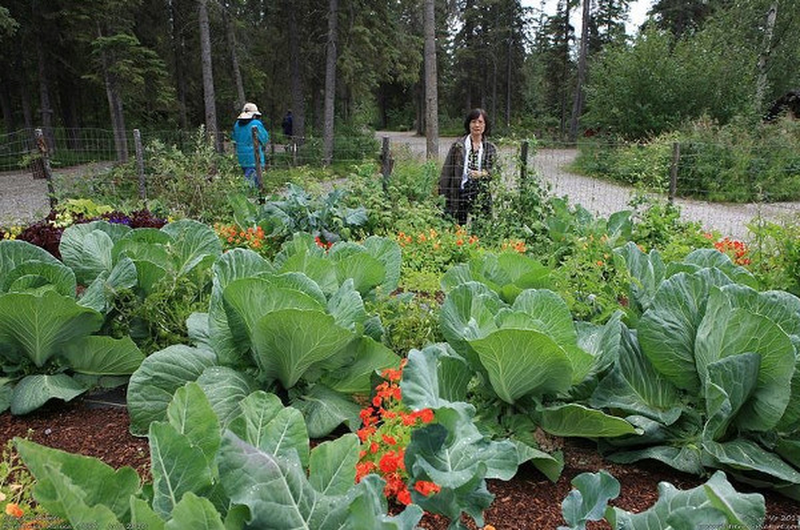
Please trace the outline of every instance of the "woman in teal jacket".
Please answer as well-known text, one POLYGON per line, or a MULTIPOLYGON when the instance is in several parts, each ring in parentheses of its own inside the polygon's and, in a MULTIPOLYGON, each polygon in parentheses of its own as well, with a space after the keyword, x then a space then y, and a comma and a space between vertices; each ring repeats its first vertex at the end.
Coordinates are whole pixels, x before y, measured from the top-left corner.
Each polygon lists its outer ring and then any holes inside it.
POLYGON ((255 104, 246 102, 233 127, 232 138, 235 144, 238 160, 247 181, 258 189, 262 189, 256 169, 256 161, 253 140, 252 128, 256 127, 259 146, 259 157, 261 166, 264 167, 265 163, 264 149, 269 140, 269 133, 259 118, 261 114, 255 104))

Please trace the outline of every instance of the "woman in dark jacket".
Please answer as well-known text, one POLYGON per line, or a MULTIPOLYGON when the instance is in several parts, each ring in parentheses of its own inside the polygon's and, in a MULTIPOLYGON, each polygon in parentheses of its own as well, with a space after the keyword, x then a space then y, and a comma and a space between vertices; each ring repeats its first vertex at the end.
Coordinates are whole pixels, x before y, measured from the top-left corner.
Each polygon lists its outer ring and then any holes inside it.
POLYGON ((491 216, 491 198, 489 187, 495 166, 496 154, 496 146, 487 140, 490 130, 490 124, 486 112, 482 109, 474 109, 467 116, 464 123, 466 136, 453 143, 446 157, 439 180, 439 194, 446 197, 446 213, 453 217, 459 225, 466 225, 468 214, 473 213, 476 203, 484 216, 491 216))

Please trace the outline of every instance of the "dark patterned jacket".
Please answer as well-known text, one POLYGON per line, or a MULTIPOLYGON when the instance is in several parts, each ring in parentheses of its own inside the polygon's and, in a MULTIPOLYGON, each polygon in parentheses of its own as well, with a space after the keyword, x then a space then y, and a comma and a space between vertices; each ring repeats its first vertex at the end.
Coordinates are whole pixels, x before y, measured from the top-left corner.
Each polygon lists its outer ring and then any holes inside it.
MULTIPOLYGON (((451 215, 455 215, 461 195, 461 181, 464 169, 465 145, 465 136, 455 141, 451 146, 444 162, 440 176, 438 190, 446 199, 446 212, 451 215)), ((482 169, 488 171, 488 176, 483 178, 485 188, 493 177, 497 152, 495 145, 485 138, 482 140, 483 151, 482 169)))

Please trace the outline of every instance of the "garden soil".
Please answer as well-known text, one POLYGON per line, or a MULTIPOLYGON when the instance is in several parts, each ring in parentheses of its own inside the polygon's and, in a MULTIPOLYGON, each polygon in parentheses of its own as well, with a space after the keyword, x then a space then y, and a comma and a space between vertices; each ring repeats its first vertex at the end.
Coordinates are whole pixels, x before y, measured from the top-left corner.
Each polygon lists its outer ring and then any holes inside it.
MULTIPOLYGON (((570 482, 577 474, 605 469, 621 482, 621 495, 610 504, 628 511, 639 512, 651 507, 658 499, 658 482, 666 481, 681 489, 693 488, 705 479, 681 473, 657 463, 618 465, 605 461, 596 450, 594 443, 587 440, 550 438, 543 441, 549 451, 562 450, 565 460, 565 468, 559 480, 553 483, 532 466, 525 464, 511 481, 488 480, 488 489, 496 498, 485 514, 485 523, 499 530, 554 530, 564 522, 561 515, 561 503, 572 488, 570 482)), ((0 415, 0 444, 5 445, 10 438, 23 437, 47 446, 98 458, 115 468, 131 465, 145 479, 149 479, 149 448, 146 438, 134 437, 129 432, 129 419, 119 391, 116 399, 85 397, 67 403, 52 401, 40 409, 26 416, 13 416, 7 412, 0 415)), ((800 508, 797 502, 771 492, 763 492, 767 507, 767 521, 759 530, 798 529, 800 508)), ((431 530, 445 530, 449 523, 443 518, 427 514, 419 527, 431 530)), ((589 530, 609 529, 605 522, 589 523, 589 530)), ((746 485, 733 483, 740 492, 754 491, 746 485)), ((471 520, 466 526, 477 529, 471 520)))

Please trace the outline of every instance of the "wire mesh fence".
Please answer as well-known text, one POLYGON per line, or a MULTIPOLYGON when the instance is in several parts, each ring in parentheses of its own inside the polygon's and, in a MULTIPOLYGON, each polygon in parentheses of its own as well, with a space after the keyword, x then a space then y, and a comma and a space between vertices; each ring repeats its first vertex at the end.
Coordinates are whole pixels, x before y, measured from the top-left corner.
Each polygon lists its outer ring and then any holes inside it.
MULTIPOLYGON (((798 217, 800 202, 791 198, 800 196, 800 153, 788 151, 782 145, 751 152, 745 157, 732 159, 727 146, 712 144, 684 144, 668 147, 643 164, 632 163, 620 180, 584 176, 584 172, 596 173, 606 162, 603 153, 567 144, 527 142, 528 155, 524 160, 520 157, 525 141, 499 139, 497 143, 502 186, 517 187, 520 178, 533 178, 545 185, 551 195, 568 198, 571 204, 579 204, 596 215, 605 217, 617 211, 630 208, 631 201, 642 192, 672 200, 681 207, 683 219, 700 222, 706 229, 719 231, 724 235, 745 239, 749 236, 747 225, 757 218, 778 221, 798 217), (741 168, 742 160, 748 160, 748 167, 741 168)), ((0 225, 35 219, 48 209, 49 190, 39 165, 43 155, 34 130, 22 130, 0 136, 0 225)), ((120 139, 115 139, 112 131, 99 129, 55 129, 42 132, 50 171, 56 174, 88 174, 106 170, 117 164, 120 158, 120 139)), ((406 160, 424 161, 426 154, 426 139, 411 133, 379 132, 372 135, 337 137, 334 142, 332 164, 356 164, 370 160, 380 163, 385 177, 392 171, 392 161, 401 164, 406 160)), ((133 130, 125 139, 131 180, 147 174, 159 152, 169 148, 189 158, 203 156, 202 151, 209 146, 202 129, 193 131, 139 131, 143 152, 136 168, 136 143, 133 130)), ((321 138, 285 138, 278 133, 267 146, 265 172, 300 166, 323 166, 324 145, 321 138)), ((439 164, 443 161, 449 147, 456 138, 441 137, 439 141, 439 164)), ((223 145, 223 155, 235 166, 235 148, 228 140, 223 145)))

